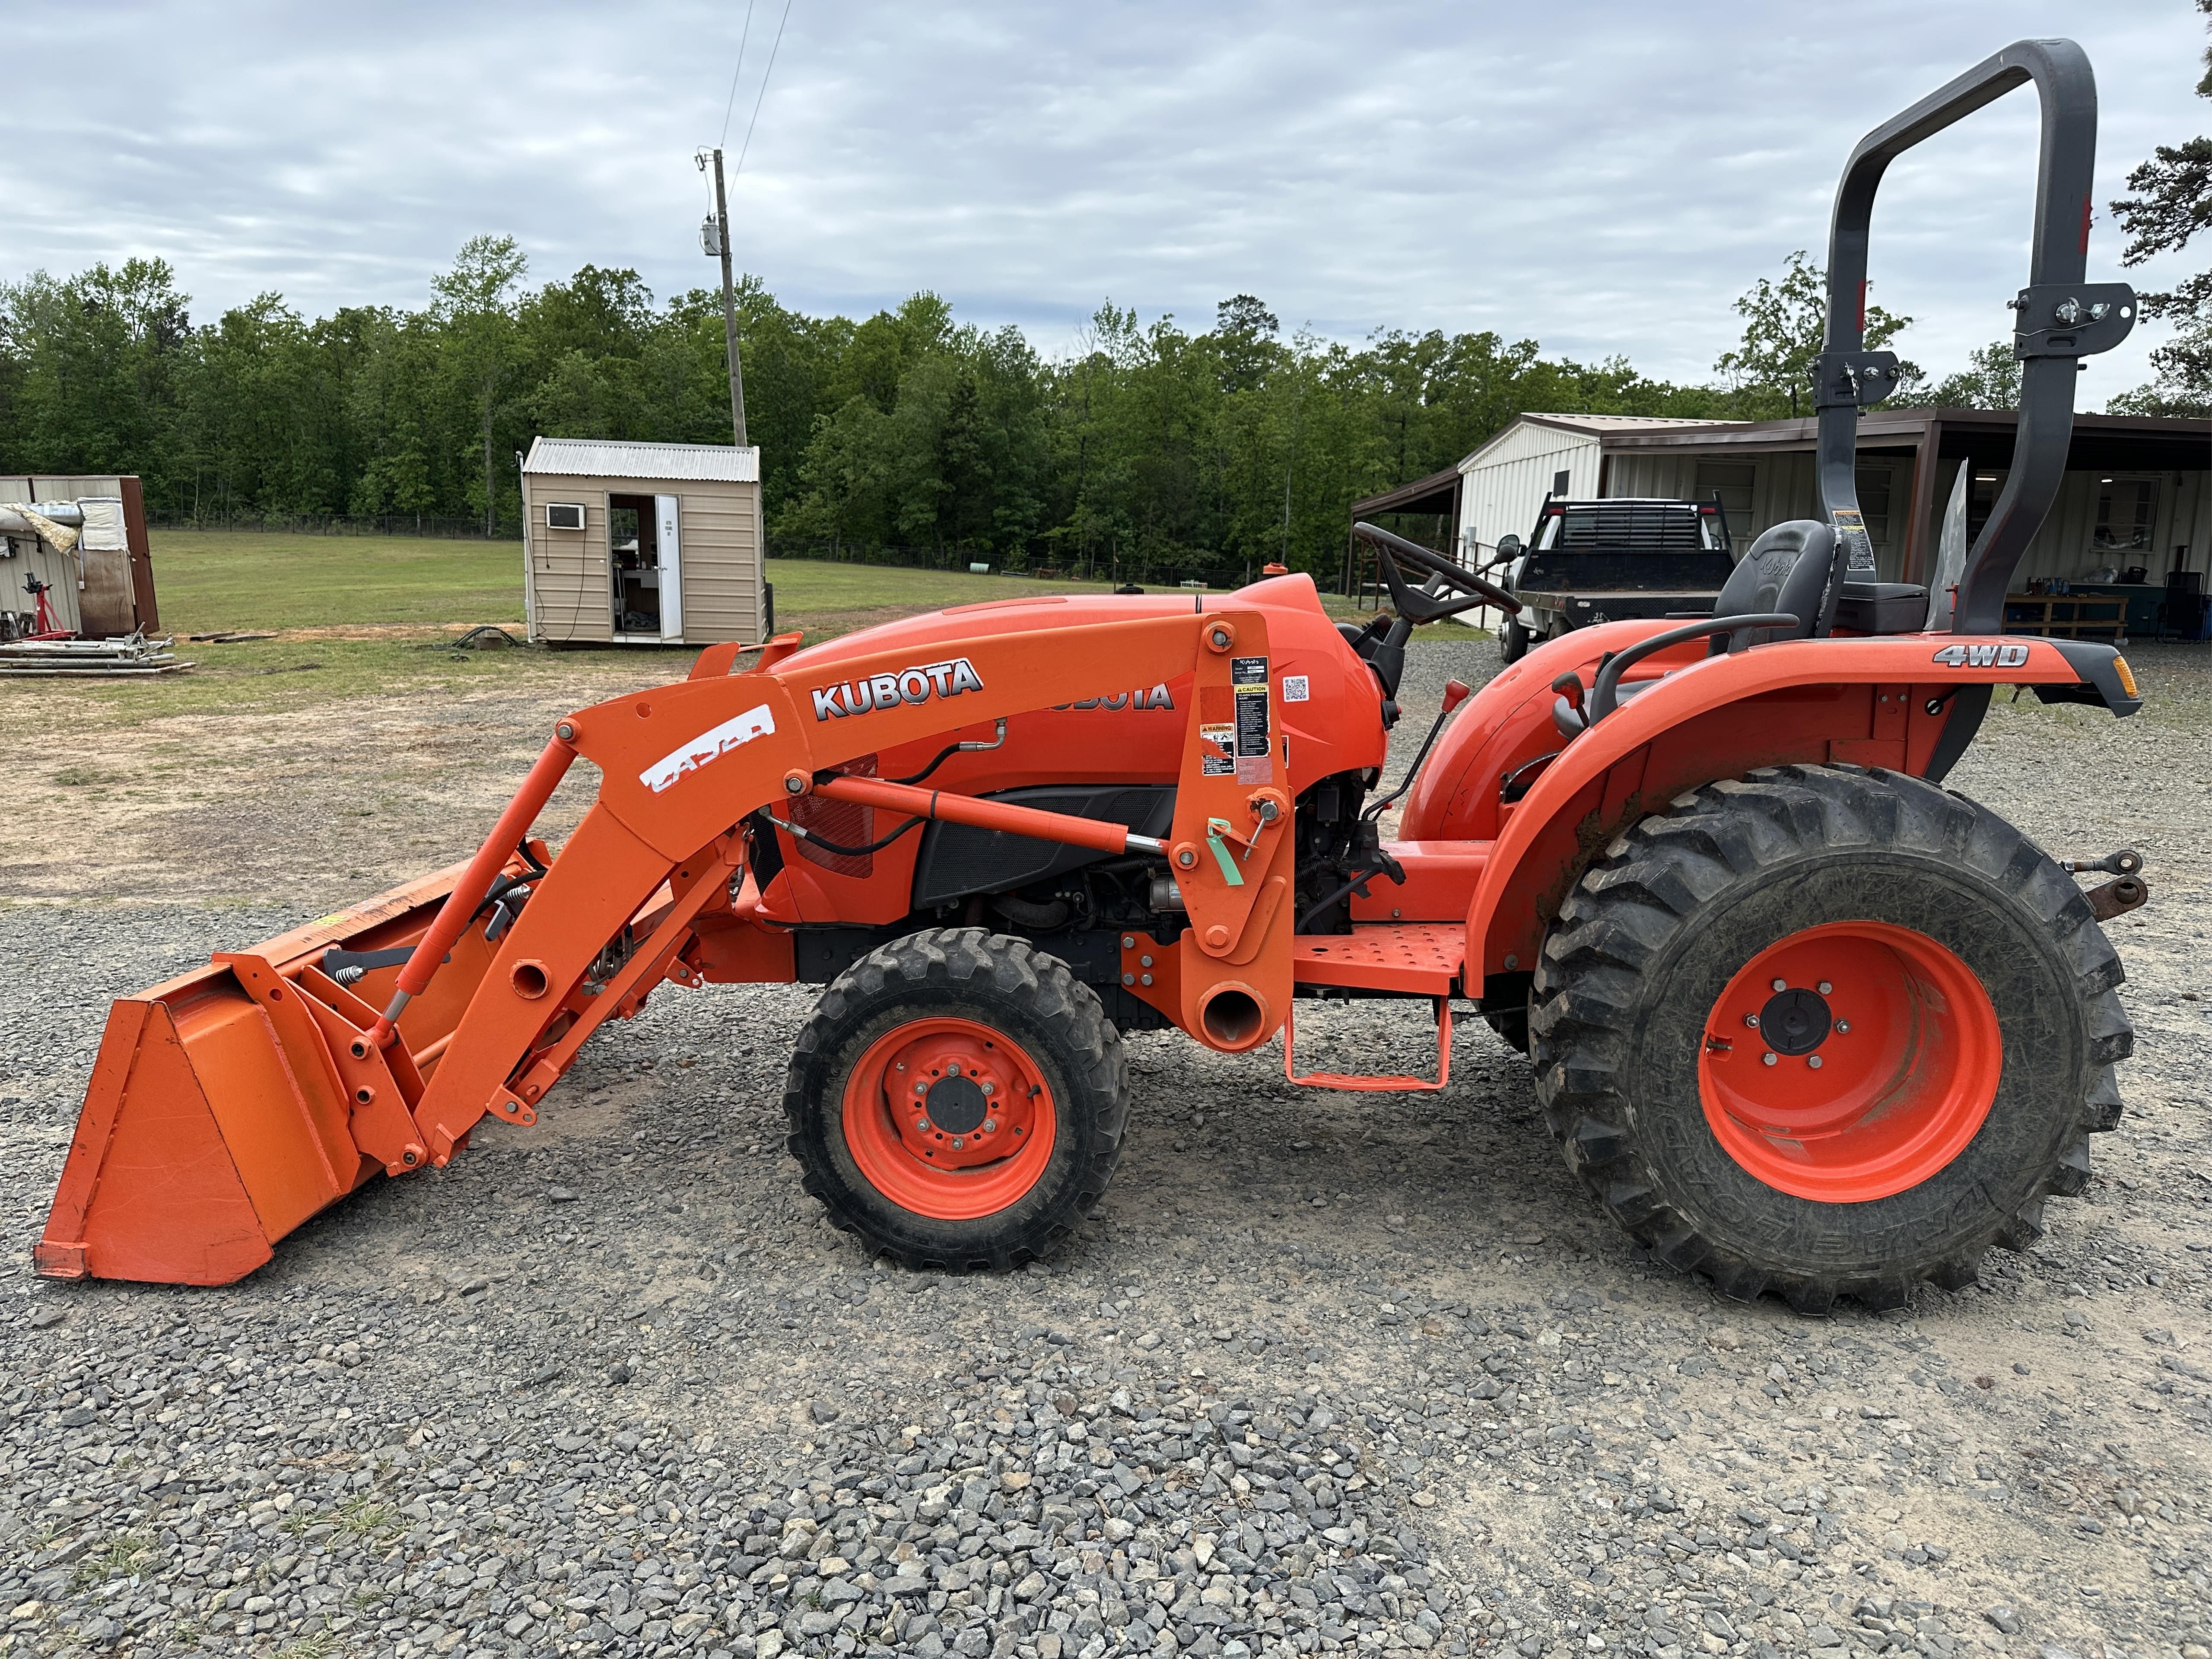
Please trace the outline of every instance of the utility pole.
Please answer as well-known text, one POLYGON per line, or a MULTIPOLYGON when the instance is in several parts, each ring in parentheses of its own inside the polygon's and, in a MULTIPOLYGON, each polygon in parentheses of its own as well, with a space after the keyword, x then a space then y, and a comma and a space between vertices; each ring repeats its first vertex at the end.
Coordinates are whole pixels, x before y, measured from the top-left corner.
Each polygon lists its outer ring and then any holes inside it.
MULTIPOLYGON (((732 249, 721 149, 716 147, 711 152, 715 201, 712 249, 720 258, 732 415, 735 445, 746 447, 748 441, 741 368, 735 319, 732 249)), ((703 155, 698 160, 703 171, 708 161, 703 155)))

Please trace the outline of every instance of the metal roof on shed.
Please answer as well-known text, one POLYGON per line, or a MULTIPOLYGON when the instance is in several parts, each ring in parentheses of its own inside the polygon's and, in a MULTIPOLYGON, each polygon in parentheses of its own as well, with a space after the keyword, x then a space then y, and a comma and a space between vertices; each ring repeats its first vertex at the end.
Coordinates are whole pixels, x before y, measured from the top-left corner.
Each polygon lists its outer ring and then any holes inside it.
POLYGON ((527 474, 661 480, 754 483, 759 480, 758 447, 653 442, 553 439, 536 437, 520 471, 527 474))

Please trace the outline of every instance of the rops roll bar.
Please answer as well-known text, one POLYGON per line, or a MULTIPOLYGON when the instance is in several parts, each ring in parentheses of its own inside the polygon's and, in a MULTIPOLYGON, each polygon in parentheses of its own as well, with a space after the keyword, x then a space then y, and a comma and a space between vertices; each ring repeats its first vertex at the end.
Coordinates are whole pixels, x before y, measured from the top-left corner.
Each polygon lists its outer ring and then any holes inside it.
POLYGON ((2011 44, 1868 134, 1854 150, 1840 181, 1832 223, 1825 348, 1813 367, 1822 503, 1837 532, 1838 556, 1847 567, 1832 575, 1831 595, 1844 577, 1874 580, 1874 559, 1855 492, 1856 429, 1860 408, 1881 401, 1896 391, 1896 354, 1863 350, 1868 236, 1875 191, 1891 160, 2026 82, 2036 84, 2042 110, 2039 173, 2028 286, 2010 303, 2016 314, 2014 351, 2022 364, 2022 387, 2013 462, 2007 482, 1960 576, 1953 629, 1966 633, 2001 632, 2005 597, 2014 570, 2046 517, 2063 480, 2073 423, 2075 381, 2080 359, 2118 345, 2133 328, 2137 301, 2130 284, 2085 283, 2097 121, 2094 76, 2084 52, 2070 40, 2045 40, 2011 44))

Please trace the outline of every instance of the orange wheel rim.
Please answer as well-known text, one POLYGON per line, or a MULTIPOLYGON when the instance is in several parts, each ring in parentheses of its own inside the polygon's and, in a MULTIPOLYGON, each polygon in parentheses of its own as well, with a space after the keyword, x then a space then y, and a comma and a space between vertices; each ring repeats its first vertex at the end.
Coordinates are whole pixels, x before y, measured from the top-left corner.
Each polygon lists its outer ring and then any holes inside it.
POLYGON ((1043 1072, 1028 1052, 1001 1032, 975 1021, 944 1017, 912 1021, 897 1026, 870 1045, 848 1079, 842 1102, 842 1127, 848 1146, 861 1175, 879 1192, 905 1210, 940 1220, 969 1220, 996 1213, 1019 1200, 1036 1185, 1050 1161, 1057 1125, 1054 1098, 1043 1072))
POLYGON ((1845 921, 1802 929, 1758 954, 1725 987, 1706 1024, 1698 1075, 1705 1121, 1736 1164, 1767 1186, 1803 1199, 1843 1203, 1872 1201, 1917 1186, 1951 1164, 1975 1137, 1993 1105, 2003 1055, 1995 1010, 1978 976, 1951 950, 1912 929, 1876 921, 1845 921))

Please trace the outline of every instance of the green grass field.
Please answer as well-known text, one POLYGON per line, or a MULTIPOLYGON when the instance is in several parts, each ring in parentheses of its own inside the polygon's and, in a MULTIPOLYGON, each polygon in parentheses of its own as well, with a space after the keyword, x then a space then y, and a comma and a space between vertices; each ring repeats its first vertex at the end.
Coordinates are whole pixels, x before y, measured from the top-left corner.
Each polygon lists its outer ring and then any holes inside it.
MULTIPOLYGON (((168 530, 153 532, 151 544, 163 628, 177 633, 318 628, 415 627, 520 623, 523 616, 521 548, 518 543, 374 537, 310 536, 168 530)), ((887 611, 908 611, 1037 592, 1104 592, 1104 585, 878 566, 774 559, 770 564, 779 629, 804 628, 810 635, 843 630, 838 621, 887 611)))
MULTIPOLYGON (((474 624, 495 623, 520 636, 523 616, 520 544, 404 538, 317 536, 163 530, 150 542, 162 627, 193 669, 148 680, 12 681, 0 702, 0 743, 58 720, 129 726, 167 716, 265 714, 385 694, 464 696, 483 690, 564 688, 585 696, 683 676, 695 648, 613 646, 548 651, 453 651, 445 643, 474 624), (274 632, 277 638, 227 644, 188 641, 191 633, 274 632)), ((808 561, 771 560, 777 627, 819 640, 921 611, 1041 592, 1103 592, 1108 585, 808 561)), ((1345 601, 1330 599, 1333 613, 1352 615, 1345 601)))

